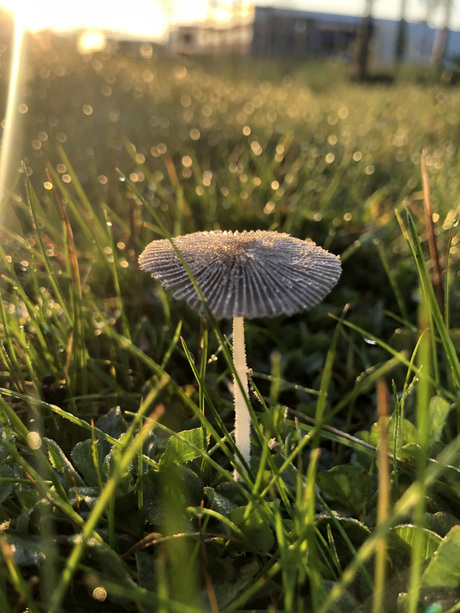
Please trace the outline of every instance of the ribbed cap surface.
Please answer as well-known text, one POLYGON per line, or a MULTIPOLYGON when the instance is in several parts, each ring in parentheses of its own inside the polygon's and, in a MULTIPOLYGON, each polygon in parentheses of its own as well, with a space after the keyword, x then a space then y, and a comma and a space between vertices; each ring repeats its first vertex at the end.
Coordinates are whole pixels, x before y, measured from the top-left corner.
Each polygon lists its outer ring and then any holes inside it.
MULTIPOLYGON (((300 240, 284 233, 257 230, 238 232, 198 232, 174 238, 174 243, 181 253, 207 301, 211 313, 217 318, 232 318, 237 315, 248 318, 277 316, 283 314, 289 315, 312 307, 319 303, 337 282, 341 273, 340 259, 312 242, 300 240)), ((169 241, 162 239, 149 243, 139 258, 140 268, 151 273, 153 277, 160 280, 165 288, 172 290, 175 298, 184 300, 195 309, 203 311, 203 306, 190 278, 169 241)))

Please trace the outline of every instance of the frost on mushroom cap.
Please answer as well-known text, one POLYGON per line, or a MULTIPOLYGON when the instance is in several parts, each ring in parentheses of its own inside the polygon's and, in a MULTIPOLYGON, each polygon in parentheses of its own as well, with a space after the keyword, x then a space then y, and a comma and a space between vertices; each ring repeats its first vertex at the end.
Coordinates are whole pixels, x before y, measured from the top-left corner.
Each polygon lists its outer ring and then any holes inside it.
MULTIPOLYGON (((303 241, 284 233, 257 230, 238 232, 227 231, 199 232, 173 238, 174 243, 187 263, 206 300, 211 313, 217 318, 232 318, 236 316, 248 318, 277 316, 283 314, 289 315, 313 307, 321 301, 337 282, 341 273, 340 259, 311 241, 303 241)), ((203 312, 203 305, 187 272, 169 240, 161 239, 149 243, 139 258, 140 268, 151 273, 153 277, 160 280, 165 288, 172 290, 175 298, 184 300, 192 307, 203 312)))

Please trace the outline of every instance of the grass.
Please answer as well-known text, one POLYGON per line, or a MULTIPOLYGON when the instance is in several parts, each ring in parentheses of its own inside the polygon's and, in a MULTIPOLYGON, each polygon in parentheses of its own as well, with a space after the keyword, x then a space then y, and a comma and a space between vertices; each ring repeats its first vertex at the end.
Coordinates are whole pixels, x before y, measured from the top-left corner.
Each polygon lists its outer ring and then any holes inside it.
POLYGON ((2 611, 198 611, 429 611, 459 611, 460 388, 459 337, 458 164, 459 92, 434 83, 421 85, 405 80, 388 89, 348 83, 342 67, 323 64, 271 65, 164 57, 146 46, 80 56, 71 40, 46 35, 26 41, 14 158, 18 164, 3 200, 0 251, 1 294, 0 321, 0 599, 2 611), (137 269, 137 255, 154 238, 211 229, 273 229, 312 239, 342 257, 343 277, 321 306, 293 317, 246 322, 252 408, 253 460, 243 482, 234 482, 233 472, 240 462, 233 440, 231 322, 201 319, 137 269), (433 239, 441 261, 444 307, 433 283, 433 239), (424 215, 429 185, 433 214, 424 215), (423 148, 427 181, 421 182, 423 148))

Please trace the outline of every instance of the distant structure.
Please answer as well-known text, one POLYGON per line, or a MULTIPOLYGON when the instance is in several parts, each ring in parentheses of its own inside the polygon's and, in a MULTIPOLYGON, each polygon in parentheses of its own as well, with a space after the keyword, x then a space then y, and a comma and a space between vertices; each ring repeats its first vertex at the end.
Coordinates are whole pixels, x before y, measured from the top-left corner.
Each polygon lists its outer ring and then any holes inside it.
POLYGON ((212 54, 216 53, 238 55, 249 55, 253 36, 253 14, 243 17, 239 16, 221 23, 213 20, 208 20, 194 24, 176 26, 171 29, 169 35, 169 49, 174 53, 189 55, 212 54))
POLYGON ((329 14, 263 6, 255 6, 251 52, 255 56, 269 57, 294 56, 310 58, 335 56, 348 53, 356 42, 360 23, 360 19, 354 16, 329 14))
MULTIPOLYGON (((244 55, 248 54, 266 58, 283 57, 316 58, 341 57, 345 60, 351 60, 355 55, 363 17, 265 6, 255 6, 249 15, 222 22, 208 21, 191 25, 176 26, 170 32, 169 51, 193 55, 216 53, 244 55)), ((441 30, 430 27, 427 22, 406 22, 406 43, 399 61, 407 65, 430 66, 442 34, 441 30)), ((370 51, 370 65, 378 69, 390 67, 395 63, 399 25, 399 20, 373 18, 370 51)), ((460 56, 460 31, 450 30, 445 55, 447 62, 460 56)))
MULTIPOLYGON (((254 11, 253 32, 251 51, 254 55, 265 57, 286 56, 297 56, 306 58, 340 56, 348 57, 354 54, 363 17, 296 10, 281 8, 256 6, 254 11)), ((401 63, 411 65, 429 65, 443 31, 431 27, 425 22, 406 22, 406 44, 400 59, 401 63)), ((372 18, 371 53, 370 63, 379 68, 394 65, 399 25, 399 20, 380 19, 372 18)), ((460 31, 450 31, 447 43, 446 58, 460 57, 460 31)))
MULTIPOLYGON (((430 66, 432 63, 443 34, 442 30, 430 27, 424 20, 420 22, 406 22, 406 44, 401 59, 401 63, 408 65, 430 66)), ((384 66, 394 63, 398 32, 398 21, 375 19, 375 30, 372 37, 371 46, 372 59, 375 64, 377 60, 384 66)), ((448 67, 456 59, 460 58, 460 31, 450 30, 445 51, 444 65, 448 67)))

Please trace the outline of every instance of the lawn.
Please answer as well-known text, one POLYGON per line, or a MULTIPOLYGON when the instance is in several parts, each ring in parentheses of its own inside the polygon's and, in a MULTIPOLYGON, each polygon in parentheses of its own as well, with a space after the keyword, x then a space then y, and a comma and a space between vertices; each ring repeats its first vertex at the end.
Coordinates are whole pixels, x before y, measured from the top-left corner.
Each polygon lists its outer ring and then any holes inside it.
MULTIPOLYGON (((390 86, 349 83, 345 66, 333 63, 263 62, 252 59, 169 57, 150 44, 122 44, 94 54, 78 54, 74 40, 45 35, 25 38, 8 178, 0 215, 0 611, 5 612, 149 611, 186 613, 247 611, 451 613, 460 610, 460 279, 457 219, 460 215, 460 91, 435 78, 418 80, 407 70, 390 86), (341 258, 342 276, 318 307, 290 316, 245 321, 252 427, 252 458, 246 470, 233 440, 232 322, 198 314, 138 267, 138 256, 152 240, 217 229, 278 231, 313 241, 341 258)), ((10 47, 1 48, 2 118, 6 108, 10 47)))

